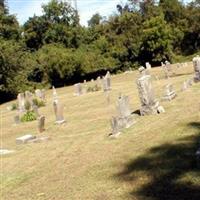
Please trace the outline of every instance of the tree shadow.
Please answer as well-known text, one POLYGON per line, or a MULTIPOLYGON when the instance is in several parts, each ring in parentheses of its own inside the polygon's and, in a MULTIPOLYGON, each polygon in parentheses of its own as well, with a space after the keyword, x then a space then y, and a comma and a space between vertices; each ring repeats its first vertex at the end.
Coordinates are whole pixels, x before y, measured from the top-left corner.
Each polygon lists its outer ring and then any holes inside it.
POLYGON ((130 193, 130 194, 135 200, 135 196, 136 198, 144 200, 148 199, 155 200, 200 200, 200 184, 194 184, 189 180, 181 181, 179 180, 187 173, 191 173, 200 180, 200 170, 197 169, 195 153, 199 145, 200 139, 200 123, 195 123, 196 122, 188 124, 198 130, 199 136, 194 136, 186 137, 178 140, 176 144, 165 144, 150 149, 146 154, 127 164, 122 172, 116 175, 120 181, 126 181, 135 184, 134 182, 136 177, 140 173, 146 174, 151 180, 147 183, 140 186, 138 190, 130 193))

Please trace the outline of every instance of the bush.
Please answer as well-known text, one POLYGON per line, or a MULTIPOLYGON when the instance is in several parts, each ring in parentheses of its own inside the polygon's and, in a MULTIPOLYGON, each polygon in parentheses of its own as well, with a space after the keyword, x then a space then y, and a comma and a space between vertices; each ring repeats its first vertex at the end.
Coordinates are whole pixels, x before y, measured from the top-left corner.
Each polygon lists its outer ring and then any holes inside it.
POLYGON ((21 122, 28 122, 33 121, 37 119, 36 115, 33 111, 29 111, 25 113, 21 118, 21 122))
POLYGON ((95 92, 101 90, 101 87, 96 84, 93 86, 88 87, 87 92, 95 92))
POLYGON ((25 104, 25 110, 28 111, 31 109, 31 105, 29 101, 26 101, 25 104))
POLYGON ((16 103, 13 103, 11 106, 11 111, 17 110, 18 107, 16 103))
POLYGON ((44 107, 45 106, 45 102, 36 98, 34 99, 33 100, 33 104, 39 107, 44 107))

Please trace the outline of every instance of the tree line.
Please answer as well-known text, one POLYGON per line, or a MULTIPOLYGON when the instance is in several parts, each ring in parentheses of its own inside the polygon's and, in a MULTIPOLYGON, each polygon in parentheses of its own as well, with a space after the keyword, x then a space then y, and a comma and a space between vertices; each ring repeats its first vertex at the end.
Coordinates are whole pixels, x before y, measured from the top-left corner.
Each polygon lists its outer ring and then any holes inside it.
POLYGON ((200 49, 200 0, 196 0, 190 3, 184 4, 178 0, 128 0, 125 5, 116 4, 116 14, 110 15, 107 19, 98 13, 94 14, 88 22, 88 27, 81 26, 79 22, 79 13, 69 4, 65 1, 59 0, 51 0, 49 3, 42 5, 43 14, 40 17, 35 15, 27 20, 21 27, 15 15, 11 15, 5 0, 0 0, 0 94, 1 96, 0 103, 16 96, 18 92, 43 87, 49 88, 53 85, 59 87, 81 81, 85 79, 95 78, 98 75, 104 74, 108 70, 115 73, 129 69, 135 69, 149 61, 154 66, 158 66, 162 62, 167 60, 173 62, 183 59, 186 56, 197 53, 200 49))

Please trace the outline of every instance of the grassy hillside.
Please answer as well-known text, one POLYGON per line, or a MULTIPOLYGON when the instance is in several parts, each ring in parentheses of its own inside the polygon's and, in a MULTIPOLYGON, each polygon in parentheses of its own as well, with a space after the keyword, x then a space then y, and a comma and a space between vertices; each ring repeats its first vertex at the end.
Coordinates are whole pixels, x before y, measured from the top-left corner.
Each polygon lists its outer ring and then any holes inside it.
POLYGON ((39 110, 46 116, 46 130, 43 134, 51 137, 50 141, 36 144, 16 145, 14 138, 27 134, 41 135, 37 131, 37 122, 23 123, 16 126, 12 124, 15 111, 7 111, 6 108, 11 102, 0 106, 1 112, 1 147, 16 150, 14 154, 1 157, 1 200, 86 200, 120 200, 124 199, 147 200, 200 200, 200 172, 196 167, 194 155, 200 140, 200 84, 195 84, 185 92, 180 91, 182 83, 189 78, 193 77, 193 65, 176 69, 176 74, 168 80, 164 79, 161 68, 152 69, 153 81, 155 92, 158 98, 162 97, 164 84, 173 83, 178 95, 172 102, 161 102, 167 112, 159 115, 142 117, 135 116, 137 123, 129 129, 124 130, 118 139, 111 139, 107 137, 110 132, 110 117, 115 114, 115 103, 119 93, 130 95, 131 111, 137 111, 140 107, 137 88, 135 84, 138 72, 117 75, 112 77, 111 104, 107 104, 106 98, 102 91, 91 93, 78 97, 73 96, 74 88, 70 87, 62 88, 57 90, 60 100, 65 105, 65 116, 67 123, 60 126, 54 124, 55 117, 53 111, 51 89, 47 93, 47 105, 39 110), (157 75, 160 80, 154 79, 157 75))

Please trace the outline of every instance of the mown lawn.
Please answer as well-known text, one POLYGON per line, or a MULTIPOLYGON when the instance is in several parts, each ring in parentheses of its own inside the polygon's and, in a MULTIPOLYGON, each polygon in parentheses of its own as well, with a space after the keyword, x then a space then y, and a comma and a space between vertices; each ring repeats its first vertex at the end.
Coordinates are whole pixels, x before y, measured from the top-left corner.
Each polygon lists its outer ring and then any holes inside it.
POLYGON ((116 200, 120 199, 155 200, 200 200, 200 170, 196 168, 195 155, 200 139, 200 84, 195 84, 185 92, 180 91, 182 83, 193 76, 193 66, 178 68, 174 67, 175 73, 169 80, 164 79, 161 68, 156 68, 151 70, 156 95, 159 99, 163 93, 163 86, 172 82, 177 92, 177 98, 170 102, 161 102, 167 112, 160 115, 142 117, 135 115, 137 123, 129 129, 124 130, 118 139, 110 139, 108 136, 110 132, 110 117, 116 113, 115 105, 117 97, 120 92, 130 97, 131 108, 133 112, 139 110, 140 104, 136 84, 137 72, 112 76, 112 90, 110 98, 111 104, 107 104, 106 96, 101 91, 78 97, 73 96, 74 87, 66 87, 57 90, 60 100, 65 105, 65 116, 67 123, 60 126, 54 124, 55 117, 53 111, 51 89, 47 93, 47 106, 40 109, 40 113, 46 115, 46 130, 42 135, 51 137, 50 141, 36 144, 16 145, 15 138, 26 134, 40 135, 37 131, 37 122, 23 123, 16 126, 12 124, 15 111, 7 111, 6 107, 13 102, 1 105, 1 147, 9 149, 14 149, 16 153, 1 157, 1 200, 74 200, 78 199, 85 200, 116 200), (155 76, 159 77, 158 81, 155 76))

